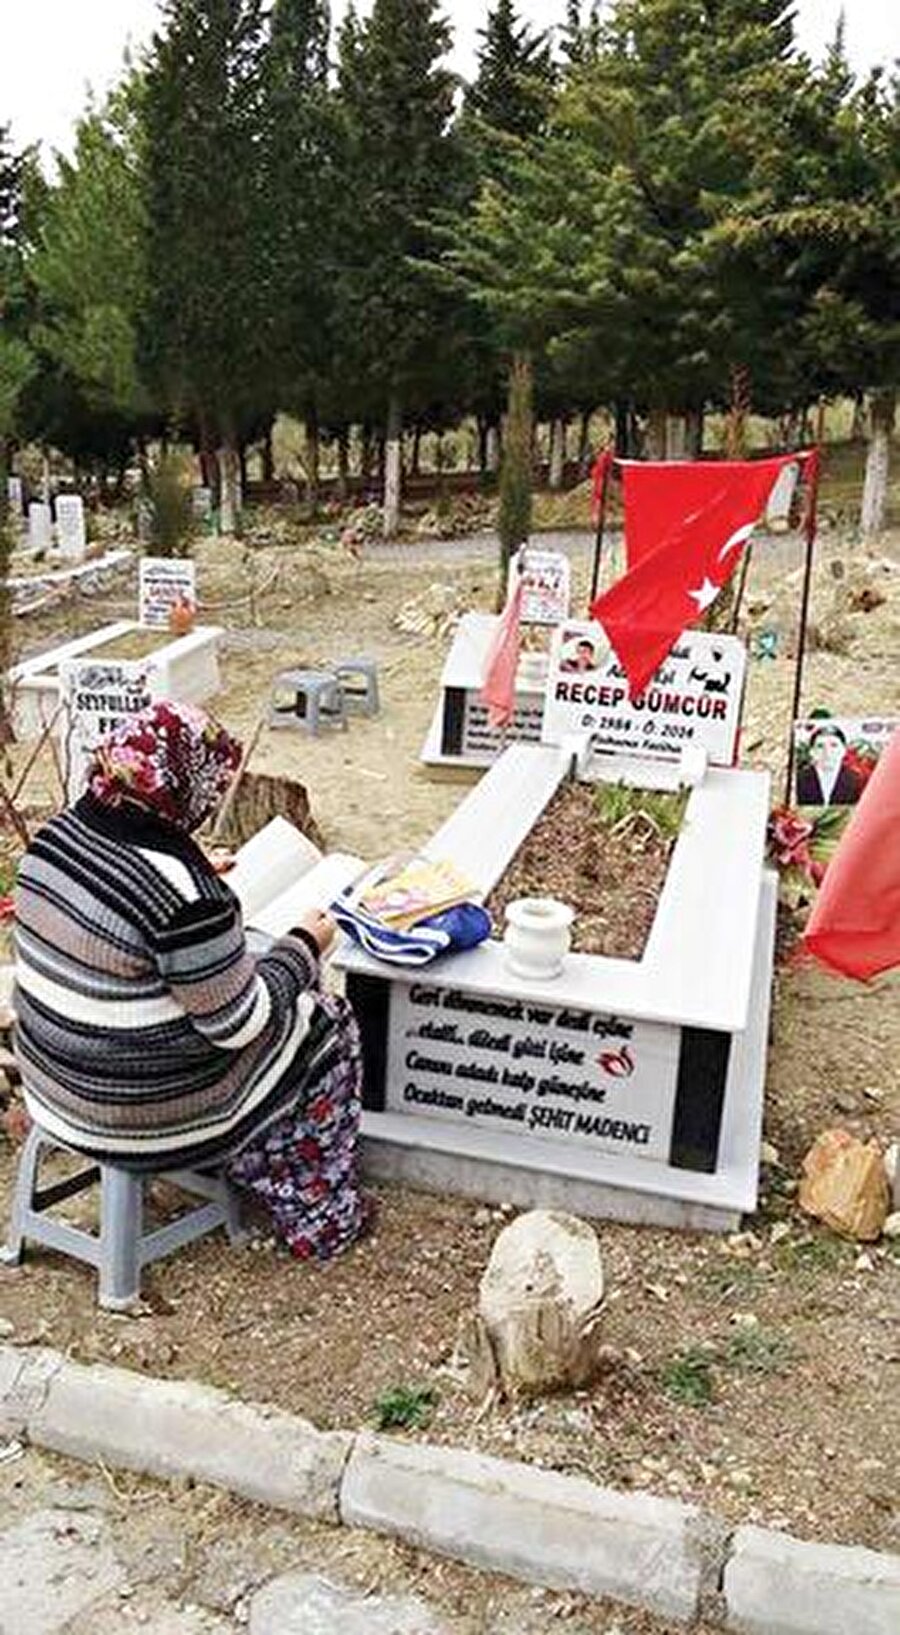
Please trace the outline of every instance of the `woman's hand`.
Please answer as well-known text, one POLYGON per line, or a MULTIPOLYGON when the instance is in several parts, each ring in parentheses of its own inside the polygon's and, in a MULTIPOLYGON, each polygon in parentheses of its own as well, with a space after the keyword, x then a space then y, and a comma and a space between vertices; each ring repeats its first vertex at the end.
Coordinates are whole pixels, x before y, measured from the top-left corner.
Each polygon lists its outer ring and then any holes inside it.
POLYGON ((298 928, 312 936, 318 946, 320 953, 324 955, 334 942, 337 930, 336 922, 328 914, 316 909, 312 909, 305 912, 300 920, 298 928))

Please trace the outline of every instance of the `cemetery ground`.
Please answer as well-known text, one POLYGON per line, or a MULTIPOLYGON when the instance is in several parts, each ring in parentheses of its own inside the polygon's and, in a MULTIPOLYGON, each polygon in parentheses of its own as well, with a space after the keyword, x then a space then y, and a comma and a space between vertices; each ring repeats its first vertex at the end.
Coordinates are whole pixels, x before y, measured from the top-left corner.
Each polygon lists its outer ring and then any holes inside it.
MULTIPOLYGON (((396 1188, 378 1189, 375 1231, 353 1251, 324 1271, 291 1263, 262 1235, 240 1250, 211 1238, 150 1271, 142 1314, 127 1320, 96 1310, 94 1282, 84 1269, 44 1256, 2 1279, 2 1314, 15 1344, 47 1344, 84 1361, 102 1360, 161 1376, 198 1379, 308 1417, 323 1428, 379 1423, 393 1433, 470 1447, 589 1477, 602 1484, 692 1499, 732 1521, 756 1520, 810 1538, 898 1549, 895 1448, 900 1437, 900 1242, 861 1248, 818 1228, 799 1214, 794 1197, 801 1158, 822 1129, 839 1124, 864 1137, 896 1138, 900 1108, 900 1007, 896 980, 864 989, 803 970, 777 973, 768 1077, 762 1203, 744 1231, 728 1239, 598 1224, 608 1286, 601 1377, 589 1391, 532 1403, 480 1403, 469 1396, 457 1342, 496 1234, 509 1211, 396 1188)), ((372 547, 358 563, 336 547, 262 546, 254 558, 259 593, 251 629, 244 547, 224 540, 198 547, 203 619, 225 624, 224 690, 213 706, 231 728, 251 733, 277 668, 365 652, 380 660, 382 716, 316 741, 288 731, 263 734, 252 768, 302 780, 328 844, 371 857, 425 840, 461 797, 459 784, 427 781, 417 766, 449 638, 447 614, 493 604, 494 566, 485 545, 372 547), (410 634, 410 603, 428 628, 410 634)), ((825 643, 810 653, 804 703, 854 715, 900 713, 900 535, 886 536, 866 580, 882 599, 867 612, 853 606, 861 548, 835 530, 822 536, 811 616, 825 643)), ((742 746, 746 765, 772 767, 780 802, 793 666, 786 654, 788 614, 798 606, 796 543, 784 541, 757 549, 746 598, 757 628, 778 627, 783 652, 751 663, 742 746)), ((124 581, 113 597, 81 599, 16 630, 22 645, 79 634, 132 611, 132 590, 124 581)), ((55 799, 49 762, 30 780, 28 806, 35 815, 55 799)), ((454 1584, 463 1610, 474 1578, 453 1567, 428 1567, 429 1583, 454 1584)), ((588 541, 572 538, 576 606, 584 604, 588 541)), ((0 1200, 7 1197, 16 1154, 0 1137, 0 1200)), ((626 1635, 661 1626, 616 1612, 626 1635)), ((413 1553, 381 1544, 379 1557, 408 1566, 413 1553)), ((227 1520, 230 1499, 206 1494, 202 1504, 227 1520)), ((235 1506, 250 1534, 260 1525, 247 1506, 235 1506)), ((578 1630, 608 1627, 577 1610, 578 1630)), ((116 1476, 115 1487, 144 1494, 144 1485, 116 1476)))

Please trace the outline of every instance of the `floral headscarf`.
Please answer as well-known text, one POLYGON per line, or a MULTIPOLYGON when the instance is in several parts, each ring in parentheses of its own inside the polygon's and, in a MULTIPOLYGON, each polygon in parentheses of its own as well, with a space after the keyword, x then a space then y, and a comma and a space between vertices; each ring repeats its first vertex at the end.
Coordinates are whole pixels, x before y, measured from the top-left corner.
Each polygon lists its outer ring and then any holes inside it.
POLYGON ((134 801, 188 833, 199 827, 227 790, 240 760, 240 745, 219 725, 197 708, 167 701, 159 702, 117 727, 98 750, 89 775, 89 792, 105 806, 118 807, 124 801, 134 801))

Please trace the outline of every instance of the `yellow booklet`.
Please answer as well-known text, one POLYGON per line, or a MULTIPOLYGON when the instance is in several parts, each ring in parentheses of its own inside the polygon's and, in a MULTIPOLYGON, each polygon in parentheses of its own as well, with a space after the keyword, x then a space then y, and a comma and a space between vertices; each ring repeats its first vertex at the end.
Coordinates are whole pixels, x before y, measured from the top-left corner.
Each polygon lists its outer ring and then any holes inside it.
POLYGON ((364 908, 396 931, 409 930, 420 921, 473 897, 473 884, 450 863, 416 858, 395 874, 380 882, 364 894, 362 902, 364 908))

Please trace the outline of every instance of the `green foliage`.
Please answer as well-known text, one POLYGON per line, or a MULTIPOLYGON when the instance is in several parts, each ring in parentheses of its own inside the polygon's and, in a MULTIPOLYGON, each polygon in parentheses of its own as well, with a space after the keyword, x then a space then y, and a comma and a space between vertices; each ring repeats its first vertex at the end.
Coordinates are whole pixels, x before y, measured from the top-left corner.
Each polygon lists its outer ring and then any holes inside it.
POLYGON ((505 598, 508 566, 512 556, 528 539, 531 527, 533 478, 533 425, 531 364, 527 358, 520 356, 514 359, 510 367, 508 407, 504 430, 503 452, 501 465, 498 528, 500 543, 500 597, 505 598))
POLYGON ((183 460, 175 453, 161 453, 147 473, 144 483, 144 496, 150 540, 156 554, 162 556, 183 556, 189 554, 194 525, 192 495, 183 460))
POLYGON ((158 399, 175 422, 198 425, 201 443, 234 444, 244 421, 262 409, 267 397, 266 319, 270 298, 261 128, 263 99, 263 14, 261 0, 165 0, 163 31, 155 36, 147 69, 144 99, 149 296, 142 357, 158 399))
POLYGON ((424 1429, 430 1421, 438 1399, 437 1391, 432 1387, 411 1387, 402 1385, 389 1389, 377 1399, 374 1411, 377 1428, 382 1431, 393 1429, 424 1429))
POLYGON ((651 833, 663 841, 674 842, 681 832, 689 796, 687 790, 676 793, 630 788, 623 784, 599 784, 593 800, 597 814, 603 824, 613 830, 636 829, 651 833))
POLYGON ((664 1391, 676 1402, 691 1407, 703 1407, 713 1400, 713 1386, 711 1354, 701 1348, 693 1347, 681 1351, 664 1366, 661 1373, 661 1380, 664 1391))
POLYGON ((139 373, 136 345, 147 302, 146 219, 142 171, 142 80, 134 73, 109 99, 104 108, 90 111, 78 124, 74 158, 59 158, 59 180, 46 196, 36 247, 29 267, 40 301, 41 316, 33 331, 36 342, 61 373, 76 383, 86 402, 100 412, 114 410, 130 416, 149 410, 149 398, 139 373))
POLYGON ((517 17, 515 0, 497 0, 482 30, 476 77, 466 96, 466 109, 483 127, 484 159, 490 164, 490 132, 498 132, 523 140, 533 137, 542 128, 550 108, 555 75, 546 34, 534 35, 529 26, 517 17))
POLYGON ((783 1371, 793 1355, 791 1343, 787 1337, 759 1326, 739 1326, 729 1340, 722 1356, 723 1363, 739 1372, 758 1374, 770 1374, 783 1371))

